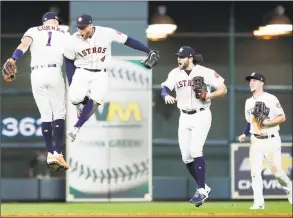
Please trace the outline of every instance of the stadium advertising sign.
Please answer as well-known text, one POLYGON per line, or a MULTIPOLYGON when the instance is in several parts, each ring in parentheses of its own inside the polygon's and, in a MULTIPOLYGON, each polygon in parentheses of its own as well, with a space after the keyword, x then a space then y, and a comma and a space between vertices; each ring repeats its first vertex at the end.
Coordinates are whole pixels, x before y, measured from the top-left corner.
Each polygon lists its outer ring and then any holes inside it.
MULTIPOLYGON (((249 154, 249 144, 238 144, 236 143, 231 145, 231 162, 230 160, 231 168, 231 195, 233 199, 253 199, 253 193, 251 180, 249 154)), ((262 168, 263 187, 264 197, 268 199, 269 198, 282 198, 286 199, 287 198, 286 194, 270 170, 268 162, 264 159, 263 170, 262 168)), ((282 167, 288 176, 292 179, 292 143, 282 143, 282 167)))

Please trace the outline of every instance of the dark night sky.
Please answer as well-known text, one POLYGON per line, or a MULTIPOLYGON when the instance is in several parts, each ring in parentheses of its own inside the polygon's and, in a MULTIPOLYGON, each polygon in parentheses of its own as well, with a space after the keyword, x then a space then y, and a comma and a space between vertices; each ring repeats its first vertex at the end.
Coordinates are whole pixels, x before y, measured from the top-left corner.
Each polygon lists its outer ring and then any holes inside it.
MULTIPOLYGON (((149 3, 149 15, 156 11, 156 6, 161 5, 167 5, 167 14, 171 16, 174 19, 178 26, 177 32, 228 32, 229 10, 231 2, 193 2, 189 1, 171 2, 164 2, 155 1, 149 3)), ((58 6, 61 10, 60 16, 66 21, 68 21, 69 13, 69 2, 65 1, 53 2, 18 2, 12 1, 14 2, 1 2, 1 19, 2 33, 23 33, 29 27, 40 24, 41 18, 44 12, 48 11, 50 6, 58 6)), ((257 2, 249 1, 247 2, 234 2, 235 6, 235 17, 236 31, 241 32, 250 32, 261 24, 266 13, 274 9, 278 5, 284 6, 287 14, 292 18, 293 10, 293 2, 257 2)))

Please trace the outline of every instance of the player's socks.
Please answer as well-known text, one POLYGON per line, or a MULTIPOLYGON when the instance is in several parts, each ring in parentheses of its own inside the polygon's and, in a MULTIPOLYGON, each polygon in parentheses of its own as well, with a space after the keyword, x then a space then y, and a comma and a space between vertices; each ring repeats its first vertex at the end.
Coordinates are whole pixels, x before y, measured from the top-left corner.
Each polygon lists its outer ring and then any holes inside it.
POLYGON ((65 120, 63 119, 60 119, 53 121, 53 131, 54 135, 55 149, 54 149, 57 153, 61 153, 61 147, 64 141, 64 136, 65 124, 65 120))
POLYGON ((194 166, 194 162, 190 162, 192 163, 187 163, 186 166, 189 172, 196 182, 197 184, 197 179, 195 170, 194 166))
POLYGON ((89 100, 86 105, 85 105, 77 122, 74 126, 80 128, 89 118, 92 115, 89 113, 92 113, 93 107, 93 100, 89 100))
POLYGON ((47 151, 51 153, 53 153, 52 136, 52 125, 51 127, 52 123, 50 122, 43 122, 41 126, 42 130, 42 134, 44 138, 47 151))
POLYGON ((198 188, 205 188, 205 160, 203 156, 202 157, 198 157, 194 159, 193 165, 195 169, 198 186, 198 188))

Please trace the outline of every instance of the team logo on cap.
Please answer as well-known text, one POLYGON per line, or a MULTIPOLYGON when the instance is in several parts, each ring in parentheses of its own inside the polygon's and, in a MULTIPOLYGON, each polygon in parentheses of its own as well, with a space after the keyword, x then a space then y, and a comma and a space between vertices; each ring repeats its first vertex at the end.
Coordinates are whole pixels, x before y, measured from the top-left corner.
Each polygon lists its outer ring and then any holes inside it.
POLYGON ((183 48, 180 48, 179 52, 182 52, 183 50, 183 48))
POLYGON ((78 20, 78 22, 81 22, 82 21, 82 17, 79 17, 78 20))

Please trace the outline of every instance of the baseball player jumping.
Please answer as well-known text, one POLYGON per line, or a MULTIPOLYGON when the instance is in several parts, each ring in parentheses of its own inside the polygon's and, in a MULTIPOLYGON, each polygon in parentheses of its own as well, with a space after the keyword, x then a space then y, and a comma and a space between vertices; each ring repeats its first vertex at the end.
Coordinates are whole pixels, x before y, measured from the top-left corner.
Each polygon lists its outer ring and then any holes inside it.
POLYGON ((245 78, 249 83, 250 90, 252 93, 252 97, 248 98, 245 103, 245 117, 248 123, 246 125, 244 133, 238 137, 240 142, 244 142, 247 136, 251 133, 250 158, 251 173, 252 183, 252 187, 254 195, 254 205, 249 209, 264 209, 263 182, 261 174, 264 158, 268 161, 272 172, 287 195, 291 205, 292 203, 292 183, 282 168, 281 159, 281 139, 279 135, 280 124, 286 121, 285 114, 277 97, 264 91, 263 87, 266 81, 264 75, 257 73, 253 73, 245 78))
POLYGON ((202 56, 196 53, 195 50, 188 46, 182 46, 176 54, 178 63, 178 67, 173 69, 168 75, 168 77, 166 81, 162 83, 162 90, 161 94, 166 104, 174 104, 176 101, 180 112, 178 132, 178 140, 183 162, 185 163, 188 170, 196 182, 198 188, 194 196, 189 201, 198 207, 203 204, 212 189, 205 184, 205 160, 203 156, 203 148, 209 131, 211 126, 212 116, 210 108, 211 103, 211 99, 219 98, 225 95, 227 91, 223 78, 213 70, 199 64, 202 60, 202 56), (176 99, 170 95, 171 91, 175 89, 176 95, 176 99), (216 89, 214 92, 210 92, 212 87, 216 89))
POLYGON ((57 170, 61 168, 68 169, 69 165, 65 161, 61 152, 61 147, 64 141, 65 119, 66 112, 65 101, 65 85, 61 69, 63 61, 63 55, 66 42, 70 34, 59 27, 59 19, 56 13, 52 12, 49 12, 43 15, 42 20, 43 24, 40 26, 33 27, 27 30, 23 36, 20 44, 14 52, 11 58, 6 61, 3 67, 2 73, 5 81, 10 82, 16 78, 16 63, 30 47, 31 55, 31 83, 33 96, 37 105, 41 117, 42 123, 41 127, 47 150, 48 151, 47 162, 52 169, 57 170), (53 147, 53 140, 55 143, 55 147, 53 147), (52 133, 53 131, 54 139, 52 133))
POLYGON ((111 43, 116 42, 147 53, 148 55, 147 59, 141 63, 147 68, 150 69, 157 64, 159 57, 158 51, 152 50, 140 42, 116 30, 111 28, 93 25, 91 15, 83 14, 77 18, 76 25, 78 31, 72 35, 71 42, 65 53, 67 74, 68 80, 70 85, 69 90, 69 101, 75 105, 84 105, 77 122, 73 128, 68 131, 67 137, 73 142, 82 126, 91 116, 95 112, 99 105, 103 103, 104 97, 108 89, 108 79, 107 66, 111 58, 111 43))

